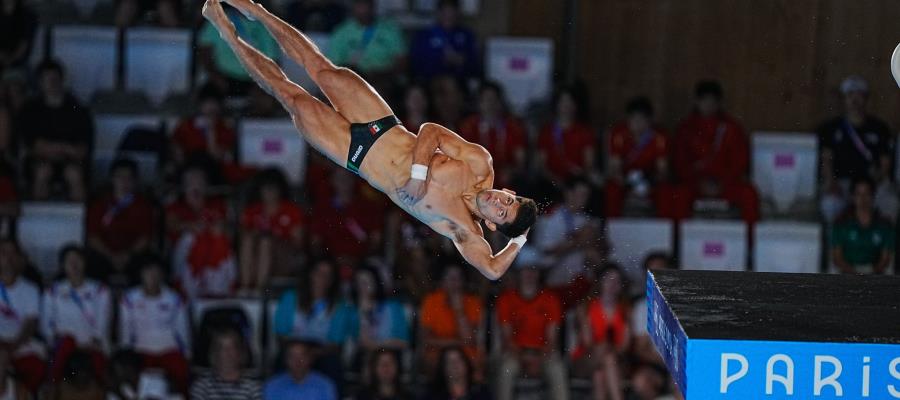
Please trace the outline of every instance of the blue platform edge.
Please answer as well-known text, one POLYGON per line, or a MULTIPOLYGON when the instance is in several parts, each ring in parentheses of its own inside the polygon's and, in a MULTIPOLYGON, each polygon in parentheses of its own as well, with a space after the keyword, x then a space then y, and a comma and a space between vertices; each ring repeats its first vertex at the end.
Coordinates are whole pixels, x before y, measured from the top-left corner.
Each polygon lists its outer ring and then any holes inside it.
POLYGON ((648 317, 647 325, 649 335, 657 350, 663 358, 674 380, 683 394, 688 394, 687 367, 687 337, 683 329, 663 297, 652 273, 648 273, 646 292, 647 297, 648 317))
MULTIPOLYGON (((798 342, 741 340, 689 339, 659 289, 651 272, 647 278, 648 331, 653 342, 686 400, 745 400, 768 399, 830 400, 835 399, 900 399, 900 344, 890 344, 798 342)), ((807 318, 822 318, 812 315, 807 318)), ((900 323, 896 321, 884 321, 890 323, 900 323)))

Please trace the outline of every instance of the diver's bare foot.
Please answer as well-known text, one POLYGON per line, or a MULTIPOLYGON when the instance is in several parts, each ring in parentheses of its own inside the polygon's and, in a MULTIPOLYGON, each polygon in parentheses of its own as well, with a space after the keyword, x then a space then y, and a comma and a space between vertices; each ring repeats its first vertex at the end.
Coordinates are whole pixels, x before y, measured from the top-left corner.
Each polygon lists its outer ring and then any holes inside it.
POLYGON ((225 38, 236 36, 236 31, 234 26, 225 13, 220 0, 206 0, 202 9, 202 14, 220 33, 225 38))
POLYGON ((260 5, 252 0, 224 0, 224 1, 243 13, 246 17, 251 19, 255 19, 255 14, 259 9, 260 5))

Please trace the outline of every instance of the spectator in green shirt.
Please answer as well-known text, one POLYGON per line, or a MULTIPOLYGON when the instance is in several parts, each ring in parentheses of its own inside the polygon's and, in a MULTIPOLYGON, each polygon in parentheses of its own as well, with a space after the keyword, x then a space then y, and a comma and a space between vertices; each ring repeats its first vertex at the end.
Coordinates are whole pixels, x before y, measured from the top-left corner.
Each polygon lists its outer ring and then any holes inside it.
POLYGON ((853 205, 835 225, 832 231, 832 255, 833 261, 839 272, 849 274, 884 274, 893 256, 895 245, 895 235, 893 225, 878 214, 873 205, 873 183, 865 178, 853 182, 853 205))
POLYGON ((329 42, 327 53, 328 58, 337 65, 348 67, 364 75, 377 89, 382 78, 388 79, 394 74, 402 72, 405 68, 406 46, 403 34, 395 23, 375 17, 373 0, 354 0, 352 8, 352 17, 346 20, 335 29, 329 42))
MULTIPOLYGON (((251 78, 227 44, 212 25, 206 22, 199 33, 199 60, 208 77, 209 81, 230 95, 246 96, 252 86, 256 86, 251 78)), ((234 24, 240 37, 269 58, 277 61, 280 51, 277 44, 262 24, 257 21, 252 21, 242 16, 240 12, 230 6, 223 3, 226 13, 234 24)))

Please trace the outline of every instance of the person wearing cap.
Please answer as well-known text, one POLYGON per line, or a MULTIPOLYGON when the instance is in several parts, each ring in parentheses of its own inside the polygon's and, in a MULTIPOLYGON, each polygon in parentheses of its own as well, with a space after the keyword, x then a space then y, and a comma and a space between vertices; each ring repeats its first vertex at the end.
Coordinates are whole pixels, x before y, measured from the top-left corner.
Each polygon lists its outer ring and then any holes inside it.
POLYGON ((695 87, 695 109, 679 126, 673 142, 674 148, 673 166, 678 180, 685 190, 687 201, 678 201, 681 209, 673 213, 672 217, 679 219, 690 216, 695 198, 714 198, 723 199, 740 210, 742 218, 750 224, 759 219, 759 205, 758 194, 755 188, 747 179, 749 164, 749 145, 748 136, 738 120, 723 109, 723 90, 718 81, 701 81, 695 87))
POLYGON ((850 183, 857 179, 870 179, 876 182, 876 207, 884 214, 896 217, 896 207, 878 207, 891 202, 881 185, 890 180, 894 153, 894 139, 888 126, 884 121, 868 113, 867 102, 870 93, 868 83, 860 76, 854 75, 845 79, 840 86, 844 108, 843 113, 822 123, 816 130, 819 138, 821 161, 820 171, 821 187, 823 191, 821 208, 827 221, 831 222, 842 212, 847 200, 850 183))
POLYGON ((497 381, 497 399, 502 400, 510 400, 514 398, 514 385, 519 372, 523 370, 532 376, 543 373, 552 399, 563 400, 569 398, 566 369, 559 353, 559 330, 563 315, 561 302, 552 291, 544 289, 542 283, 542 272, 533 263, 523 264, 518 273, 517 286, 504 292, 497 300, 497 316, 502 334, 501 346, 502 352, 497 381))

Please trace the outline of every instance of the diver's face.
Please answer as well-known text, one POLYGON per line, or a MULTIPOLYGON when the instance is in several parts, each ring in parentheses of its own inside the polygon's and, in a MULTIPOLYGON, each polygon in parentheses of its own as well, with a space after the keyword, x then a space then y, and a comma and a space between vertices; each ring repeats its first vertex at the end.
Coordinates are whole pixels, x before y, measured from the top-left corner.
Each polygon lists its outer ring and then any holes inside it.
POLYGON ((476 204, 479 211, 485 219, 497 225, 503 225, 511 222, 515 220, 520 205, 516 200, 516 196, 509 191, 503 190, 488 189, 480 192, 476 198, 476 204))

